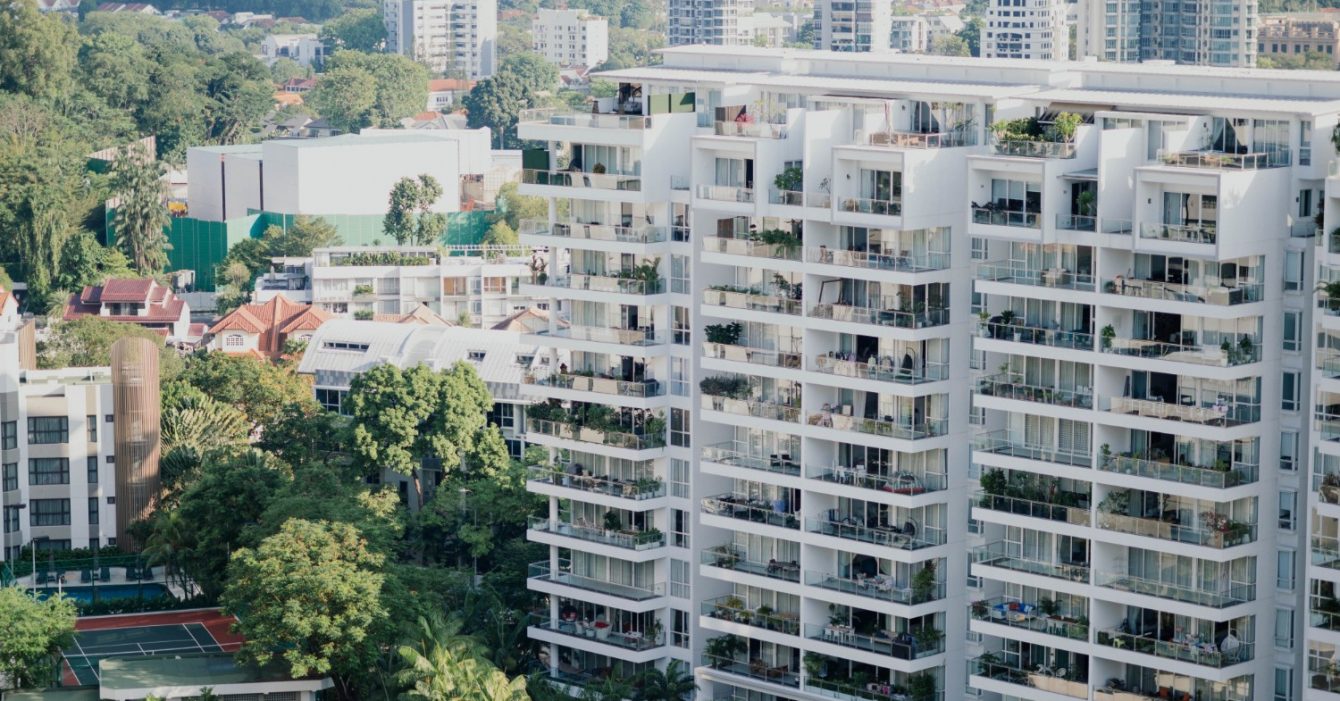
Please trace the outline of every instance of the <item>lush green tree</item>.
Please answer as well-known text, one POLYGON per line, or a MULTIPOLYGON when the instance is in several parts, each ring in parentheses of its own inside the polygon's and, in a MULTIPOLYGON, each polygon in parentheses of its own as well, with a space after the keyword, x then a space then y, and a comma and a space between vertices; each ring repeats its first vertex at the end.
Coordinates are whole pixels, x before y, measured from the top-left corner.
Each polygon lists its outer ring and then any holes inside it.
POLYGON ((1314 51, 1310 51, 1302 54, 1294 55, 1259 56, 1256 67, 1270 69, 1297 70, 1335 70, 1335 60, 1332 55, 1314 51))
POLYGON ((664 671, 654 668, 649 669, 641 675, 635 683, 634 701, 683 701, 692 697, 697 690, 692 672, 679 660, 671 660, 664 671))
POLYGON ((605 63, 601 65, 600 70, 611 70, 660 63, 659 55, 654 52, 665 46, 665 34, 660 32, 633 29, 611 28, 609 39, 609 55, 605 63))
POLYGON ((433 497, 417 515, 416 523, 423 554, 427 560, 442 563, 463 565, 477 559, 484 560, 486 569, 504 544, 518 539, 524 541, 526 528, 526 517, 541 510, 543 501, 525 490, 526 471, 520 462, 507 459, 504 451, 502 460, 495 463, 496 467, 477 466, 473 460, 467 470, 438 486, 433 497))
POLYGON ((0 6, 0 90, 28 95, 41 100, 54 100, 71 92, 74 86, 74 73, 80 40, 71 23, 65 21, 59 13, 46 14, 39 11, 34 0, 12 0, 0 6))
POLYGON ((277 419, 269 424, 256 443, 257 447, 273 454, 291 464, 300 465, 327 458, 333 454, 343 452, 344 427, 342 417, 325 410, 314 402, 299 402, 285 406, 277 419))
POLYGON ((217 400, 183 381, 179 380, 171 383, 164 383, 161 406, 161 436, 164 453, 183 446, 199 453, 205 453, 216 449, 243 445, 248 440, 250 425, 245 415, 238 408, 217 400))
POLYGON ((116 206, 115 223, 117 244, 141 275, 151 276, 161 273, 168 263, 167 251, 171 249, 164 229, 170 224, 170 217, 166 208, 167 188, 162 178, 164 169, 147 147, 137 144, 123 150, 116 158, 112 167, 112 188, 119 200, 116 206))
POLYGON ((304 102, 338 129, 347 132, 355 132, 364 127, 372 125, 377 89, 376 80, 371 73, 357 66, 340 65, 327 70, 315 87, 307 95, 304 102))
POLYGON ((481 244, 493 246, 515 246, 520 242, 517 233, 504 220, 500 220, 493 223, 483 236, 481 240, 481 244))
POLYGON ((378 651, 377 630, 388 616, 379 603, 384 577, 379 571, 385 558, 369 551, 362 536, 352 525, 291 519, 254 549, 246 548, 235 553, 229 569, 230 580, 222 600, 225 610, 239 616, 238 629, 247 638, 239 653, 245 658, 264 664, 280 660, 294 677, 330 674, 342 698, 357 698, 355 691, 358 680, 374 666, 378 651))
POLYGON ((294 479, 273 497, 259 520, 261 533, 275 533, 290 519, 337 522, 352 525, 362 534, 371 552, 389 556, 405 531, 405 514, 395 490, 385 486, 374 488, 367 485, 348 467, 328 462, 313 462, 297 466, 294 470, 294 479))
POLYGON ((350 9, 343 14, 328 21, 322 25, 320 37, 330 52, 344 49, 365 52, 378 52, 384 48, 386 39, 385 25, 380 13, 375 9, 350 9))
POLYGON ((533 38, 529 29, 500 22, 498 29, 498 36, 497 55, 502 56, 515 55, 519 53, 533 50, 533 38))
POLYGON ((528 219, 548 219, 548 208, 547 201, 543 198, 534 196, 520 195, 517 182, 508 182, 500 186, 497 196, 495 212, 495 221, 505 221, 508 226, 515 231, 520 231, 522 222, 528 219))
POLYGON ((163 566, 168 580, 184 591, 190 591, 190 582, 182 561, 191 557, 192 537, 192 528, 186 522, 180 510, 173 509, 160 511, 151 521, 151 529, 142 553, 151 566, 163 566))
POLYGON ((271 77, 274 82, 278 84, 282 84, 294 79, 308 78, 312 73, 311 69, 300 64, 289 58, 283 57, 276 60, 269 68, 271 77))
POLYGON ((18 586, 0 587, 0 689, 44 688, 57 681, 60 651, 72 643, 76 614, 74 601, 64 596, 52 596, 42 601, 18 586))
POLYGON ((430 422, 436 415, 442 377, 422 364, 403 370, 394 365, 384 364, 361 374, 353 380, 345 400, 350 407, 352 422, 352 446, 355 456, 365 461, 374 470, 389 470, 414 477, 416 497, 422 499, 421 487, 418 477, 419 459, 424 457, 422 437, 434 430, 430 422))
POLYGON ((397 649, 406 667, 396 674, 397 680, 407 687, 404 698, 422 701, 529 701, 525 677, 520 676, 510 679, 487 660, 483 647, 474 638, 462 634, 460 620, 439 621, 420 620, 419 628, 409 642, 397 649))
POLYGON ((249 355, 233 355, 217 353, 191 355, 181 375, 183 379, 213 398, 239 409, 247 418, 251 432, 262 431, 268 426, 278 421, 291 404, 315 406, 309 383, 292 370, 249 355))
POLYGON ((148 98, 151 86, 148 80, 150 73, 150 60, 146 55, 143 47, 130 37, 119 33, 105 32, 93 36, 83 47, 79 55, 79 75, 83 85, 113 108, 124 110, 138 109, 148 98))
POLYGON ((249 54, 238 52, 211 58, 202 68, 200 85, 206 98, 205 123, 205 137, 213 142, 224 144, 242 143, 249 139, 263 117, 272 109, 274 88, 268 70, 261 62, 249 54))
POLYGON ((944 36, 938 36, 933 39, 928 53, 939 55, 950 56, 971 56, 969 47, 966 41, 957 35, 946 35, 944 36))
POLYGON ((437 241, 446 228, 447 220, 444 214, 432 211, 438 200, 442 197, 443 188, 436 178, 429 174, 421 174, 417 178, 403 177, 393 187, 388 197, 388 209, 383 221, 384 232, 396 240, 397 244, 413 243, 417 245, 428 245, 437 241))
POLYGON ((415 225, 414 240, 415 245, 429 245, 437 241, 445 232, 447 225, 447 217, 445 213, 432 211, 443 195, 444 191, 443 187, 435 177, 429 174, 421 174, 418 179, 417 221, 415 225))
POLYGON ((263 240, 266 245, 269 257, 306 257, 312 255, 312 251, 317 248, 339 245, 342 241, 335 226, 324 218, 316 217, 298 216, 288 228, 275 225, 268 227, 263 234, 263 240))
MULTIPOLYGON (((129 337, 150 339, 161 346, 164 342, 162 336, 139 325, 114 321, 94 316, 84 316, 75 319, 53 323, 45 341, 38 344, 38 360, 41 367, 50 368, 105 366, 111 364, 110 347, 118 340, 129 337)), ((166 382, 181 373, 182 362, 174 350, 164 346, 160 356, 160 377, 166 382)))
POLYGON ((356 100, 356 108, 363 109, 366 102, 368 90, 360 71, 372 79, 372 103, 362 112, 347 107, 335 110, 345 116, 350 126, 398 127, 401 120, 422 111, 427 100, 429 74, 427 68, 405 56, 394 54, 378 54, 347 50, 342 50, 334 53, 326 62, 326 71, 318 85, 309 95, 309 102, 323 117, 332 118, 326 111, 339 106, 332 103, 335 97, 322 94, 327 91, 344 99, 356 100), (361 117, 361 121, 353 122, 355 116, 361 117), (334 83, 328 88, 324 88, 328 83, 334 83))
POLYGON ((971 56, 981 56, 981 32, 984 25, 984 20, 980 17, 972 17, 967 20, 963 29, 961 29, 956 35, 965 42, 971 56))
POLYGON ((53 288, 77 292, 87 285, 100 285, 110 278, 127 278, 135 276, 124 253, 114 248, 101 245, 94 234, 86 230, 80 230, 66 241, 61 251, 61 265, 53 284, 53 288))
POLYGON ((490 127, 495 144, 500 148, 516 148, 519 142, 515 132, 516 121, 521 110, 539 104, 542 95, 552 90, 557 80, 557 70, 537 55, 527 52, 506 58, 494 76, 479 82, 461 101, 466 110, 468 123, 471 128, 490 127))

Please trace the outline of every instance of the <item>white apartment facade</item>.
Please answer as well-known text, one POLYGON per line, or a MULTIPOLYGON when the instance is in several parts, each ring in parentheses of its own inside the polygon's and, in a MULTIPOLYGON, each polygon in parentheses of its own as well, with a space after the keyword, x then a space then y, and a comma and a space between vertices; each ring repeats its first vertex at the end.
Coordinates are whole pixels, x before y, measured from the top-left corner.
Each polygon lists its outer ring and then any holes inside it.
POLYGON ((981 56, 987 58, 1002 58, 1063 61, 1069 59, 1069 35, 1066 20, 1066 3, 1061 0, 992 0, 987 9, 985 25, 981 31, 981 56))
POLYGON ((498 9, 496 0, 383 0, 383 16, 387 34, 387 49, 424 63, 437 73, 455 73, 472 81, 491 77, 497 68, 497 21, 498 9))
POLYGON ((287 58, 305 67, 319 67, 324 56, 325 46, 316 33, 305 34, 272 34, 265 37, 261 44, 261 59, 268 65, 272 65, 281 58, 287 58))
MULTIPOLYGON (((1330 132, 1340 113, 1340 80, 1329 76, 1177 68, 685 47, 666 51, 663 65, 606 73, 650 106, 667 97, 696 111, 546 116, 521 121, 521 138, 548 143, 547 153, 527 154, 522 192, 551 199, 550 219, 523 227, 523 244, 550 247, 552 276, 529 291, 553 299, 555 326, 527 337, 554 360, 525 390, 556 405, 527 421, 527 440, 551 451, 530 486, 552 500, 530 535, 551 553, 531 568, 531 587, 550 596, 550 614, 529 632, 545 644, 552 677, 575 688, 679 659, 695 666, 700 698, 826 700, 959 698, 1129 701, 1157 698, 1276 701, 1310 698, 1335 679, 1332 570, 1317 552, 1336 552, 1336 519, 1299 478, 1331 424, 1305 422, 1302 389, 1331 358, 1306 359, 1313 313, 1313 215, 1322 199, 1332 209, 1330 132), (1307 527, 1313 528, 1311 564, 1299 563, 1307 527), (1010 131, 986 126, 1030 117, 1010 131)), ((1313 479, 1340 471, 1320 444, 1313 479)))
POLYGON ((1132 62, 1159 60, 1184 64, 1229 67, 1250 67, 1255 65, 1258 51, 1258 3, 1254 0, 1167 2, 1160 0, 1078 0, 1077 52, 1079 57, 1095 57, 1103 61, 1132 62))
POLYGON ((753 41, 753 24, 747 19, 753 16, 754 0, 669 0, 667 14, 667 42, 669 46, 697 44, 707 44, 725 46, 750 46, 753 41))
POLYGON ((587 68, 598 66, 608 58, 609 49, 608 20, 603 17, 594 16, 583 10, 556 10, 543 8, 538 10, 532 25, 533 49, 551 63, 565 67, 578 66, 587 68))
POLYGON ((889 50, 892 36, 892 3, 885 0, 818 0, 814 7, 814 49, 847 52, 881 52, 889 50))

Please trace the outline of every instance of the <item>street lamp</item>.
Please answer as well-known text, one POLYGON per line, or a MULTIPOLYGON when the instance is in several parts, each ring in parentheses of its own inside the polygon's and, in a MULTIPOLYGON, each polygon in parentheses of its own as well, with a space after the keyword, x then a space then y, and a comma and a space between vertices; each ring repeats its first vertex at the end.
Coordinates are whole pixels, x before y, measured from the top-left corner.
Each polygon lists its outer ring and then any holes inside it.
MULTIPOLYGON (((49 542, 50 538, 46 536, 35 537, 30 540, 30 548, 32 563, 32 568, 30 574, 32 585, 32 591, 36 596, 36 556, 37 544, 40 542, 49 542)), ((24 508, 26 505, 20 505, 20 508, 24 508)))
MULTIPOLYGON (((460 499, 460 513, 463 520, 465 513, 467 496, 473 492, 464 486, 459 489, 460 499)), ((479 577, 478 573, 477 556, 472 553, 473 568, 472 587, 477 586, 479 577)), ((477 511, 471 508, 472 518, 475 526, 477 524, 477 511)))

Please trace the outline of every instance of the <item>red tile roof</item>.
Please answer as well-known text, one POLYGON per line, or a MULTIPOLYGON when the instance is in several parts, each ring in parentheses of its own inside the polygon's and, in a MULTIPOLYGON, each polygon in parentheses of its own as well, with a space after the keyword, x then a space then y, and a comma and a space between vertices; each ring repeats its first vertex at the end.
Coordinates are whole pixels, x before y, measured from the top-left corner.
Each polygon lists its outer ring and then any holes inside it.
POLYGON ((71 295, 65 307, 63 318, 69 320, 88 315, 100 315, 104 304, 130 303, 141 304, 147 307, 147 314, 103 315, 105 319, 139 324, 151 327, 174 323, 181 319, 186 303, 174 294, 171 290, 158 284, 153 279, 110 279, 101 286, 87 286, 77 295, 71 295))
POLYGON ((235 330, 259 335, 258 350, 271 357, 279 356, 290 333, 316 329, 334 315, 306 304, 294 303, 280 293, 264 304, 247 304, 239 307, 217 322, 208 330, 212 336, 224 331, 235 330))
POLYGON ((464 79, 455 79, 446 78, 442 79, 431 79, 429 82, 429 92, 440 92, 454 90, 472 90, 476 82, 464 79))

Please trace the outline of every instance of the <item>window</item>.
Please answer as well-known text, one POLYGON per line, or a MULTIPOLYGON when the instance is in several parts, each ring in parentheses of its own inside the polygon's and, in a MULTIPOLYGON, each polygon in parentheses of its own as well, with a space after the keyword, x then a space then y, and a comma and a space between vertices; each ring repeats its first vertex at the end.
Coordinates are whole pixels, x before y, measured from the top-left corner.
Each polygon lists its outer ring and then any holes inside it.
POLYGON ((69 458, 29 458, 29 486, 46 485, 69 484, 69 458))
POLYGON ((689 360, 685 358, 670 358, 671 372, 671 393, 678 396, 689 396, 689 382, 687 381, 689 360))
POLYGON ((226 334, 224 341, 224 346, 227 348, 241 348, 244 344, 244 338, 242 334, 226 334))
POLYGON ((691 598, 691 570, 688 561, 671 558, 670 562, 671 566, 671 589, 670 594, 675 597, 687 599, 691 598))
POLYGON ((33 444, 55 444, 68 443, 68 419, 64 417, 29 417, 28 422, 28 443, 33 444))
POLYGON ((17 446, 17 421, 0 422, 0 449, 15 449, 17 446))
POLYGON ((96 415, 88 415, 86 421, 87 419, 88 442, 94 443, 98 442, 97 419, 96 415))
POLYGON ((104 417, 104 422, 107 423, 113 423, 114 421, 114 415, 112 414, 106 414, 104 417))
POLYGON ((322 345, 324 350, 346 351, 361 352, 365 352, 370 348, 369 344, 363 343, 336 341, 325 341, 322 345))
POLYGON ((10 491, 18 489, 18 463, 7 463, 3 465, 3 491, 10 491))
POLYGON ((30 521, 30 526, 37 527, 58 526, 71 525, 70 499, 34 499, 29 501, 30 521))
POLYGON ((99 515, 100 511, 99 506, 99 501, 97 497, 88 497, 88 523, 91 525, 95 525, 99 523, 99 515))
POLYGON ((315 397, 317 401, 325 410, 343 414, 345 413, 342 408, 342 400, 346 393, 344 390, 331 389, 325 388, 317 388, 315 391, 315 397))
POLYGON ((689 345, 691 341, 690 317, 688 308, 679 306, 671 306, 672 320, 673 343, 680 345, 689 345))
POLYGON ((485 358, 487 354, 486 351, 470 350, 468 353, 468 359, 473 362, 482 362, 485 358))
POLYGON ((1294 589, 1295 585, 1295 552, 1290 550, 1282 550, 1277 552, 1277 588, 1286 591, 1290 591, 1294 589))
POLYGON ((683 447, 691 447, 690 435, 689 434, 691 422, 689 412, 686 410, 672 408, 670 411, 670 440, 672 445, 683 447))
POLYGON ((1304 267, 1303 253, 1300 251, 1286 251, 1285 259, 1284 282, 1284 292, 1296 292, 1301 289, 1304 277, 1304 267))
POLYGON ((676 609, 672 609, 673 620, 672 631, 671 644, 683 648, 689 648, 690 644, 690 618, 687 612, 676 609))
POLYGON ((485 277, 483 280, 483 292, 489 294, 505 294, 507 291, 507 278, 503 277, 485 277))
POLYGON ((968 573, 966 583, 967 587, 976 589, 981 587, 981 582, 980 578, 971 575, 973 560, 973 554, 970 552, 966 554, 968 562, 968 567, 964 570, 968 573))
POLYGON ((689 482, 690 462, 681 459, 673 458, 670 461, 670 479, 671 495, 676 497, 689 498, 689 482))
POLYGON ((1296 527, 1296 513, 1297 493, 1289 490, 1283 490, 1278 493, 1278 512, 1279 528, 1288 531, 1293 531, 1296 527))
POLYGON ((690 281, 690 265, 688 256, 671 255, 671 291, 675 293, 687 294, 691 292, 690 281))
POLYGON ((676 547, 691 548, 689 529, 690 531, 690 516, 688 511, 677 509, 671 509, 671 544, 676 547))
POLYGON ((1293 677, 1292 670, 1288 668, 1280 668, 1276 667, 1274 676, 1275 688, 1274 701, 1295 701, 1295 697, 1293 693, 1293 677))
POLYGON ((1281 409, 1284 411, 1298 411, 1300 399, 1299 397, 1300 389, 1300 372, 1285 371, 1282 377, 1281 402, 1281 409))
POLYGON ((20 527, 19 519, 20 509, 16 506, 6 506, 3 513, 4 521, 3 532, 10 533, 18 532, 20 527))
POLYGON ((1282 346, 1283 350, 1296 352, 1300 350, 1301 346, 1302 327, 1301 320, 1301 312, 1295 311, 1285 311, 1283 319, 1283 337, 1282 346))
POLYGON ((98 472, 98 458, 95 456, 88 456, 86 461, 87 477, 87 483, 91 485, 96 485, 99 483, 98 472))
POLYGON ((1282 431, 1280 445, 1280 470, 1294 471, 1298 469, 1297 459, 1299 440, 1299 434, 1294 431, 1282 431))
POLYGON ((1293 635, 1293 609, 1277 608, 1275 620, 1275 646, 1284 649, 1293 649, 1293 635))
POLYGON ((989 253, 988 250, 988 242, 986 238, 980 237, 971 237, 971 260, 988 260, 989 253))

